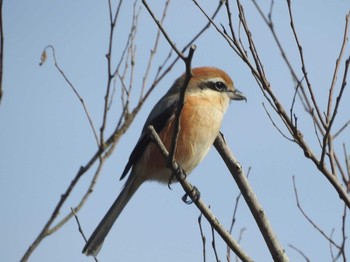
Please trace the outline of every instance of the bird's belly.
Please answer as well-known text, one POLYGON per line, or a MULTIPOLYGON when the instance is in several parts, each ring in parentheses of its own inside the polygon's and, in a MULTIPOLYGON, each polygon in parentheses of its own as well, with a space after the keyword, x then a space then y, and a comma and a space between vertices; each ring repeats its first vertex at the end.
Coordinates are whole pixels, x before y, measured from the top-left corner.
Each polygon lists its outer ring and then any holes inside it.
MULTIPOLYGON (((219 131, 224 112, 211 108, 206 108, 198 107, 193 110, 187 110, 184 108, 181 115, 180 130, 176 149, 175 158, 178 164, 185 170, 186 174, 190 174, 192 170, 196 167, 207 154, 219 131)), ((147 148, 136 167, 137 169, 144 168, 138 171, 144 178, 144 180, 155 180, 161 182, 168 183, 170 178, 171 173, 170 169, 166 168, 166 161, 159 151, 158 147, 155 143, 151 143, 147 148)), ((159 135, 167 149, 169 150, 175 123, 175 118, 173 118, 165 128, 163 128, 159 135)))

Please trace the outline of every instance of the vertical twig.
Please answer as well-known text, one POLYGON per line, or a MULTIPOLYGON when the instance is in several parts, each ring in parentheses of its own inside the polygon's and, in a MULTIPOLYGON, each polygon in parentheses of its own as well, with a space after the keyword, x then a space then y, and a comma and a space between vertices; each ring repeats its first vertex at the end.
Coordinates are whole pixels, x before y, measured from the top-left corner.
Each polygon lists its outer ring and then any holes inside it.
POLYGON ((336 99, 336 103, 331 117, 329 122, 327 125, 326 130, 323 141, 323 145, 322 150, 320 162, 323 163, 326 152, 326 146, 328 141, 330 137, 331 128, 337 114, 341 99, 344 91, 347 84, 347 80, 346 82, 347 77, 350 60, 350 55, 347 60, 345 62, 345 66, 342 83, 341 86, 339 93, 339 94, 336 99))
POLYGON ((308 90, 315 109, 319 119, 323 126, 324 128, 326 125, 324 121, 320 110, 317 103, 308 75, 306 68, 304 56, 303 51, 303 49, 301 45, 295 28, 293 15, 292 13, 291 6, 291 2, 290 0, 286 0, 287 2, 288 10, 289 12, 290 24, 294 37, 296 43, 299 51, 300 60, 301 60, 302 71, 307 84, 308 90))
MULTIPOLYGON (((154 45, 150 52, 150 56, 148 60, 148 63, 146 67, 146 71, 143 78, 142 82, 142 86, 140 94, 140 99, 141 101, 144 94, 144 91, 146 86, 147 80, 154 56, 157 50, 161 34, 161 30, 159 28, 154 42, 154 45)), ((167 0, 165 3, 165 7, 164 7, 162 16, 160 22, 161 26, 162 25, 165 19, 167 12, 167 10, 169 6, 170 0, 167 0)))
MULTIPOLYGON (((82 228, 78 217, 74 209, 74 208, 71 207, 71 211, 74 216, 75 219, 78 227, 78 229, 83 238, 86 244, 87 240, 87 239, 84 233, 82 228)), ((95 256, 94 259, 97 262, 98 262, 98 260, 95 256)))
POLYGON ((202 218, 203 214, 201 213, 198 218, 198 223, 200 231, 201 238, 202 242, 202 248, 203 258, 203 262, 206 262, 206 238, 203 231, 202 226, 202 218))
POLYGON ((0 1, 0 104, 1 104, 3 93, 3 85, 2 87, 3 81, 3 66, 4 48, 4 36, 3 25, 2 8, 3 1, 1 0, 0 1))
POLYGON ((216 260, 218 262, 220 262, 220 259, 219 259, 216 247, 215 234, 215 232, 213 226, 211 226, 212 240, 212 246, 216 260))
POLYGON ((342 59, 346 45, 348 41, 348 27, 350 16, 350 12, 346 15, 346 19, 344 32, 343 39, 341 47, 338 58, 337 58, 334 71, 332 80, 331 85, 329 91, 328 103, 326 117, 326 123, 328 123, 330 119, 332 104, 333 99, 333 95, 338 74, 340 63, 342 59))
POLYGON ((110 91, 112 83, 113 76, 112 71, 112 63, 113 39, 115 31, 115 27, 117 22, 117 18, 119 17, 119 12, 120 12, 123 1, 124 0, 120 0, 115 13, 113 17, 113 13, 111 1, 111 0, 108 0, 109 11, 110 25, 109 41, 108 52, 106 56, 107 58, 108 75, 108 79, 106 91, 104 99, 103 115, 102 119, 102 123, 100 129, 100 146, 103 147, 105 146, 104 135, 104 133, 107 121, 108 107, 110 96, 110 91))
MULTIPOLYGON (((236 221, 236 216, 238 209, 239 202, 242 196, 242 194, 240 191, 235 200, 235 204, 234 206, 233 213, 231 221, 230 230, 229 228, 229 233, 232 234, 233 228, 236 221)), ((231 251, 229 247, 227 247, 227 252, 226 257, 228 261, 230 261, 230 257, 231 251)), ((251 167, 249 167, 247 173, 247 177, 248 179, 251 169, 251 167)))

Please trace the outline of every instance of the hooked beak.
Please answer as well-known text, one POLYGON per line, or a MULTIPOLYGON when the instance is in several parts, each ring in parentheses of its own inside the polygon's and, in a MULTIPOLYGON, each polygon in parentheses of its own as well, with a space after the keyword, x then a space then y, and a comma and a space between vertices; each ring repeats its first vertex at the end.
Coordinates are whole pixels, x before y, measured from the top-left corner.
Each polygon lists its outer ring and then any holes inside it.
POLYGON ((233 100, 245 100, 246 103, 247 101, 247 99, 245 95, 240 91, 236 89, 235 90, 229 93, 230 99, 233 100))

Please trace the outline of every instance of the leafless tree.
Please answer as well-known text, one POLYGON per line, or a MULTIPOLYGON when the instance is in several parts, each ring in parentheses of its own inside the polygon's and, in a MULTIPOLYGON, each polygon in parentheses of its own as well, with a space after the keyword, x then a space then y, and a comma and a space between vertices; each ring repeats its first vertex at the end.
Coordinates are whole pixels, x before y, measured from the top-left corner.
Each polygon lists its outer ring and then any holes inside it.
MULTIPOLYGON (((294 186, 297 206, 303 215, 330 244, 330 252, 334 261, 341 259, 346 262, 346 220, 347 212, 350 207, 350 163, 345 143, 341 149, 334 145, 334 140, 348 127, 350 120, 346 121, 341 128, 335 129, 334 121, 338 114, 339 107, 344 101, 344 91, 347 85, 350 56, 345 56, 347 43, 350 12, 346 17, 343 40, 335 66, 332 80, 328 90, 328 100, 325 109, 321 107, 309 76, 302 44, 298 36, 297 23, 294 19, 291 0, 286 0, 285 7, 289 14, 290 28, 299 57, 300 74, 298 69, 293 66, 275 28, 273 19, 274 1, 272 0, 269 12, 265 14, 259 4, 255 0, 251 0, 273 38, 283 60, 291 73, 293 89, 292 104, 285 104, 273 88, 267 74, 244 10, 245 5, 239 1, 219 1, 216 9, 211 15, 195 0, 191 0, 207 20, 203 27, 181 50, 174 44, 176 39, 169 36, 163 24, 167 14, 170 0, 166 0, 161 17, 157 18, 146 0, 142 0, 142 7, 135 0, 129 34, 122 50, 116 50, 114 41, 121 8, 125 3, 121 0, 116 5, 109 0, 109 20, 110 24, 109 43, 107 55, 107 82, 103 104, 102 122, 98 125, 92 121, 89 110, 84 101, 59 64, 54 47, 50 45, 44 49, 40 65, 44 64, 51 54, 54 61, 54 65, 80 102, 95 139, 97 149, 72 177, 72 181, 54 208, 51 215, 41 231, 21 259, 26 262, 38 245, 49 235, 56 232, 71 219, 76 216, 93 191, 106 161, 117 147, 120 140, 128 129, 149 96, 176 63, 184 62, 186 68, 187 84, 191 76, 191 62, 195 52, 194 42, 211 26, 218 32, 218 38, 224 39, 234 53, 249 69, 267 103, 264 108, 272 124, 283 137, 300 148, 305 157, 311 161, 320 174, 328 180, 330 187, 337 192, 344 205, 344 211, 341 219, 342 239, 340 244, 323 232, 301 207, 296 184, 294 186), (136 48, 136 36, 140 27, 139 20, 139 9, 144 7, 152 18, 157 31, 143 77, 143 85, 138 91, 134 87, 136 48), (81 178, 90 170, 94 170, 91 181, 79 203, 62 218, 58 220, 58 214, 63 211, 62 207, 78 184, 81 178), (298 123, 299 116, 294 109, 296 101, 300 102, 311 121, 318 144, 318 148, 312 148, 298 123), (163 63, 156 65, 153 60, 157 53, 161 36, 165 37, 169 46, 169 52, 163 59, 163 63), (117 122, 111 120, 111 105, 117 103, 120 108, 120 115, 117 122), (226 23, 217 24, 215 18, 220 10, 226 13, 226 23), (148 82, 153 68, 157 68, 152 82, 148 82), (106 125, 114 125, 113 132, 107 133, 106 125), (345 155, 345 162, 341 160, 340 155, 345 155), (115 93, 120 93, 119 101, 115 93), (340 84, 336 81, 341 78, 340 84), (118 61, 116 67, 114 61, 118 61)), ((214 145, 224 161, 233 177, 257 224, 274 261, 289 261, 284 248, 279 241, 241 166, 224 141, 220 134, 215 141, 214 145)), ((219 258, 216 248, 217 239, 214 230, 241 261, 253 261, 249 254, 245 252, 238 242, 220 223, 203 199, 198 196, 197 188, 189 183, 174 158, 177 136, 176 134, 173 139, 172 147, 167 151, 153 128, 149 126, 149 133, 164 155, 168 159, 169 167, 182 186, 186 194, 193 202, 211 225, 212 247, 218 262, 219 258)), ((200 226, 204 261, 206 256, 206 236, 200 226)), ((300 253, 305 260, 309 260, 304 251, 292 245, 293 249, 300 253)), ((182 112, 183 98, 178 105, 177 120, 182 112)), ((181 91, 183 96, 187 86, 186 81, 181 91)), ((1 38, 1 58, 3 53, 3 38, 1 38)), ((226 257, 230 261, 229 250, 226 257)), ((177 121, 177 133, 180 127, 177 121)))

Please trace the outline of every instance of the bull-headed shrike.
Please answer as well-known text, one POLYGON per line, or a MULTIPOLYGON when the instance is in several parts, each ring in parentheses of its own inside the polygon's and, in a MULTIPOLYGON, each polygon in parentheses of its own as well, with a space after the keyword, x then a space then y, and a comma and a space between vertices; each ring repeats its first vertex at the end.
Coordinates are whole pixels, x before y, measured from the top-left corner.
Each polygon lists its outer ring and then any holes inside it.
MULTIPOLYGON (((235 88, 231 79, 224 71, 213 67, 200 67, 192 70, 192 76, 186 89, 184 102, 179 121, 180 127, 175 154, 175 159, 188 176, 207 154, 210 148, 219 132, 224 115, 229 105, 230 100, 246 100, 245 96, 235 88)), ((175 128, 175 116, 181 89, 186 78, 185 73, 177 79, 169 90, 158 102, 152 110, 146 121, 139 139, 129 158, 128 162, 121 176, 121 180, 132 170, 120 194, 99 224, 87 242, 82 252, 88 255, 96 256, 102 246, 104 240, 118 217, 130 199, 143 182, 155 180, 167 184, 171 178, 171 170, 167 168, 166 162, 157 145, 152 142, 147 129, 150 124, 154 127, 166 148, 170 148, 175 128)))

